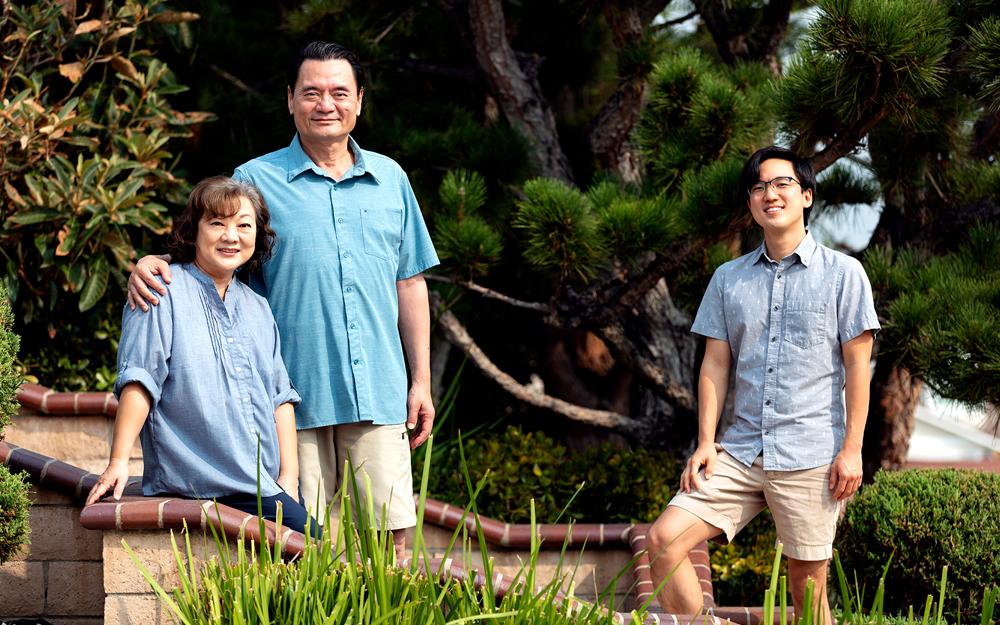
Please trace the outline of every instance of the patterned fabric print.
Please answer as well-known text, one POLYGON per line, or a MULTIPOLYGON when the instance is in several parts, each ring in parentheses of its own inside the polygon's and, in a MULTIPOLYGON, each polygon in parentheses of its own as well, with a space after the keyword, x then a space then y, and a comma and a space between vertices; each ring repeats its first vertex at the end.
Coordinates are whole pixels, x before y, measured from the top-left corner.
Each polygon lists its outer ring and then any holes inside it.
POLYGON ((736 369, 735 411, 737 420, 722 439, 723 448, 748 467, 762 451, 765 470, 803 470, 831 463, 842 446, 845 433, 845 412, 843 391, 845 378, 842 344, 869 330, 877 331, 880 327, 874 307, 870 283, 859 261, 819 245, 809 233, 793 253, 777 262, 767 257, 765 246, 720 267, 711 280, 691 330, 695 333, 728 342, 736 369))

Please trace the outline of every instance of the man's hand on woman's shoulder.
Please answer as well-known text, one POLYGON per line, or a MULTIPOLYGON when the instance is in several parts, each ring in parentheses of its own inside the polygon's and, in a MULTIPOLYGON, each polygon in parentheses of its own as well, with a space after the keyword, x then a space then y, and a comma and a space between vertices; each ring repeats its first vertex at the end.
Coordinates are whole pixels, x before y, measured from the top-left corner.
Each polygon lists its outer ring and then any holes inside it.
POLYGON ((150 289, 150 287, 161 295, 166 295, 166 288, 154 277, 159 274, 167 284, 171 282, 171 270, 169 269, 170 255, 148 255, 138 261, 128 280, 127 299, 130 309, 134 311, 137 305, 146 313, 149 309, 149 304, 158 305, 159 300, 150 289))

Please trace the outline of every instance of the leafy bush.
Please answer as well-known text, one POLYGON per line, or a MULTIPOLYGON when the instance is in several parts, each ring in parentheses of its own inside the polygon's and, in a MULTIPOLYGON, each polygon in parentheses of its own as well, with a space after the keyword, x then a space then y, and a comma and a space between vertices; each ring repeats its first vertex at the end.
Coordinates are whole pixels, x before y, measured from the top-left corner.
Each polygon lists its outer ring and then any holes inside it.
POLYGON ((983 589, 1000 579, 1000 483, 1000 476, 990 473, 951 469, 876 473, 874 484, 864 487, 849 505, 839 526, 836 546, 847 573, 855 571, 860 579, 878 580, 891 554, 892 561, 885 584, 885 610, 894 614, 910 605, 921 605, 928 594, 936 594, 942 565, 949 566, 947 597, 948 611, 967 617, 980 609, 983 589))
MULTIPOLYGON (((670 454, 639 449, 630 452, 608 443, 571 455, 560 445, 540 432, 526 433, 519 427, 510 426, 501 437, 488 432, 464 442, 469 474, 475 484, 490 470, 490 474, 479 504, 479 514, 509 523, 525 523, 530 520, 529 501, 534 498, 537 518, 540 523, 554 523, 582 482, 583 488, 566 512, 570 517, 588 522, 621 523, 654 521, 667 504, 676 488, 681 468, 670 454)), ((454 445, 435 467, 429 487, 429 495, 458 506, 467 502, 468 498, 458 448, 454 445)), ((414 474, 418 478, 422 470, 422 460, 416 460, 414 474)))
POLYGON ((184 205, 190 186, 176 167, 180 156, 171 153, 171 140, 190 137, 193 125, 213 118, 209 113, 175 111, 166 98, 187 89, 156 55, 155 45, 166 40, 191 49, 188 23, 198 15, 165 10, 162 0, 86 3, 37 0, 5 4, 0 27, 0 51, 5 59, 0 88, 0 251, 0 275, 15 309, 25 350, 33 358, 24 362, 39 381, 69 390, 102 390, 89 371, 114 362, 105 340, 90 341, 102 319, 118 319, 126 276, 135 258, 156 245, 156 238, 170 230, 167 205, 184 205), (56 340, 57 333, 71 336, 56 340))
MULTIPOLYGON (((710 557, 713 574, 713 590, 716 604, 722 606, 750 606, 763 605, 764 591, 772 574, 775 554, 776 531, 770 511, 766 508, 740 532, 729 545, 724 546, 709 542, 710 557)), ((787 559, 782 559, 778 574, 787 575, 787 559)))
MULTIPOLYGON (((27 543, 28 525, 28 513, 31 504, 26 496, 28 486, 22 477, 27 474, 12 475, 4 465, 0 464, 0 564, 10 559, 19 551, 22 544, 27 543)), ((10 417, 17 412, 19 405, 15 398, 22 381, 19 370, 15 368, 14 363, 19 347, 19 337, 11 331, 12 315, 5 288, 0 283, 0 440, 2 440, 4 430, 10 422, 10 417)))

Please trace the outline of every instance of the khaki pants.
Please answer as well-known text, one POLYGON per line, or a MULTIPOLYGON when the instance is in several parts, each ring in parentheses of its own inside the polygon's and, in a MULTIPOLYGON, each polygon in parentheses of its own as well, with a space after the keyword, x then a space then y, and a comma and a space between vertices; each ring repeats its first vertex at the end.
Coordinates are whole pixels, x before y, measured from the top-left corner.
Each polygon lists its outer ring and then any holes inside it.
POLYGON ((339 505, 338 489, 345 483, 353 502, 354 498, 351 483, 344 474, 344 464, 348 457, 348 449, 353 462, 360 497, 365 498, 365 474, 370 478, 372 489, 372 503, 376 522, 381 523, 385 505, 385 526, 380 529, 396 530, 415 526, 416 518, 413 496, 409 441, 405 424, 395 425, 374 425, 369 421, 307 429, 298 431, 299 484, 307 508, 323 524, 325 508, 332 503, 339 505))

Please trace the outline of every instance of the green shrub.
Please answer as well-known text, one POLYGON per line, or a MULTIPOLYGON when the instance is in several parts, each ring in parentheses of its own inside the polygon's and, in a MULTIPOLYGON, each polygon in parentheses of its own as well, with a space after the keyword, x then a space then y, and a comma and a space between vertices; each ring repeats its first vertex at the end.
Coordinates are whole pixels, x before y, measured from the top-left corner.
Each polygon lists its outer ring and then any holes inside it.
MULTIPOLYGON (((709 543, 710 558, 713 575, 714 602, 720 606, 755 606, 763 604, 765 590, 772 574, 775 554, 776 530, 769 509, 765 510, 749 522, 730 544, 725 546, 709 543)), ((779 575, 787 575, 787 558, 783 558, 779 567, 779 575)))
POLYGON ((837 548, 847 574, 856 573, 859 579, 877 580, 891 555, 892 560, 885 584, 885 612, 895 613, 912 605, 922 605, 928 595, 937 593, 942 566, 949 566, 946 608, 953 617, 959 612, 965 618, 981 610, 982 590, 1000 578, 1000 476, 990 473, 951 469, 876 473, 874 484, 864 487, 848 506, 838 529, 837 548))
MULTIPOLYGON (((23 479, 23 474, 18 476, 12 475, 4 465, 0 464, 0 565, 10 559, 19 551, 22 544, 27 543, 28 525, 28 513, 31 504, 26 495, 28 486, 23 479)), ((16 396, 22 380, 19 370, 13 365, 19 348, 19 337, 11 331, 12 314, 5 288, 0 283, 0 441, 6 427, 10 422, 10 417, 16 413, 19 407, 16 396)))
MULTIPOLYGON (((572 455, 564 448, 540 432, 527 433, 512 425, 501 437, 489 432, 464 442, 470 476, 476 484, 489 469, 490 477, 480 498, 479 511, 484 516, 511 523, 529 522, 529 501, 534 498, 537 518, 539 523, 554 523, 582 482, 583 488, 566 512, 569 517, 587 522, 621 523, 654 521, 666 506, 676 489, 681 468, 670 454, 639 449, 629 452, 608 443, 572 455)), ((454 445, 435 466, 429 489, 430 496, 457 505, 464 505, 468 500, 458 449, 454 445)), ((414 474, 418 479, 422 470, 422 460, 416 460, 414 474)))

